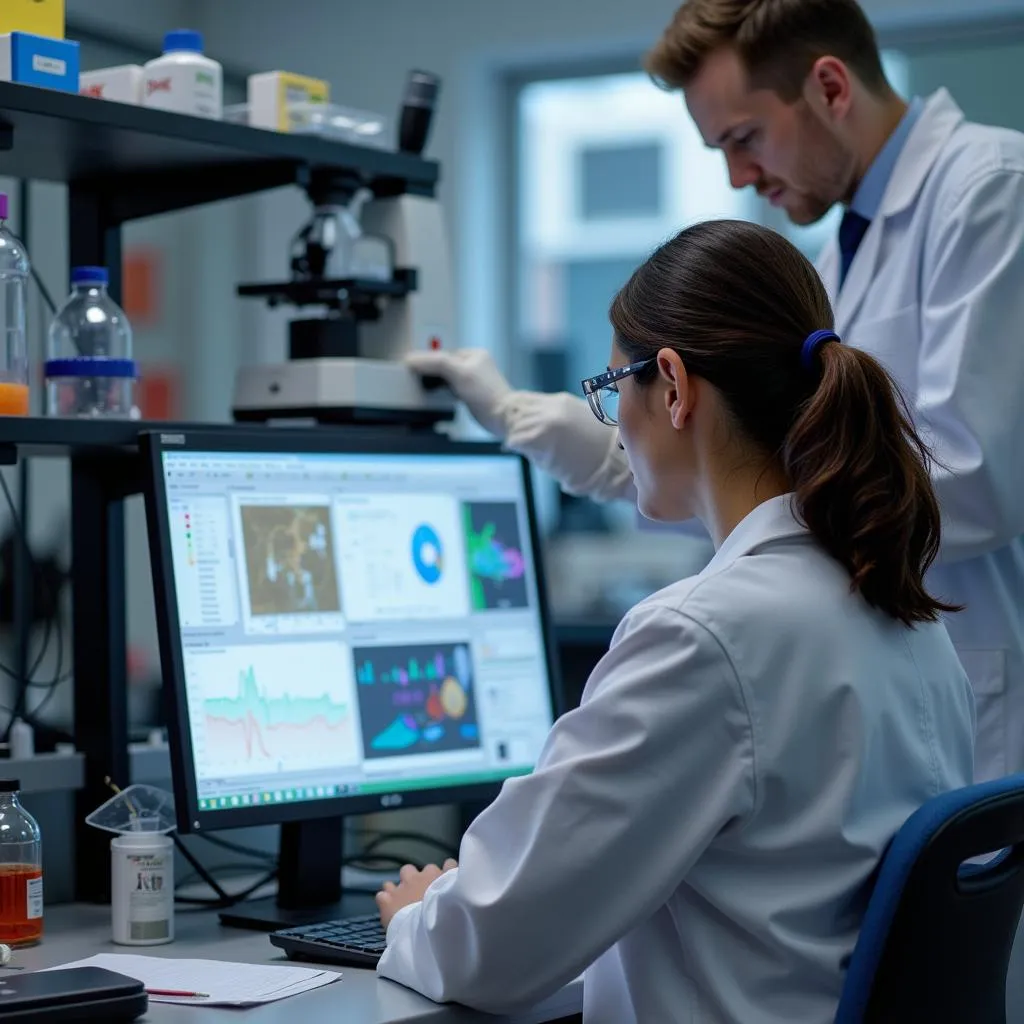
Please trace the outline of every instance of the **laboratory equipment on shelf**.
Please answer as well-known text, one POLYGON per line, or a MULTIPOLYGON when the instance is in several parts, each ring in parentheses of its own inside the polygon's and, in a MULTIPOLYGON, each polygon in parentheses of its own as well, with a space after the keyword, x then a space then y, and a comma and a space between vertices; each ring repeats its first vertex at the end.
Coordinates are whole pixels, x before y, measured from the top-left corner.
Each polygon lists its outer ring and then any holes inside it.
POLYGON ((43 887, 40 828, 32 815, 21 805, 19 797, 20 783, 17 779, 0 779, 0 942, 11 947, 29 946, 38 943, 43 934, 43 887))
POLYGON ((29 389, 26 329, 26 293, 30 267, 25 246, 7 228, 8 196, 0 192, 0 322, 4 335, 3 343, 0 347, 0 415, 27 415, 29 410, 29 389))
POLYGON ((54 317, 49 330, 48 357, 45 367, 48 416, 81 417, 137 418, 139 414, 134 402, 137 367, 132 357, 132 332, 125 313, 107 293, 108 273, 103 267, 79 267, 72 270, 72 294, 54 317))
MULTIPOLYGON (((299 230, 292 244, 290 281, 239 285, 238 294, 315 311, 289 322, 289 362, 243 366, 237 374, 233 410, 236 421, 304 418, 324 422, 392 423, 429 427, 454 416, 455 399, 446 386, 428 387, 401 362, 407 351, 454 346, 451 266, 443 215, 434 197, 410 194, 394 195, 379 187, 367 201, 365 184, 358 175, 312 170, 302 182, 313 207, 309 221, 299 230)), ((408 153, 425 144, 437 86, 424 93, 423 72, 412 72, 400 118, 399 149, 408 153)))

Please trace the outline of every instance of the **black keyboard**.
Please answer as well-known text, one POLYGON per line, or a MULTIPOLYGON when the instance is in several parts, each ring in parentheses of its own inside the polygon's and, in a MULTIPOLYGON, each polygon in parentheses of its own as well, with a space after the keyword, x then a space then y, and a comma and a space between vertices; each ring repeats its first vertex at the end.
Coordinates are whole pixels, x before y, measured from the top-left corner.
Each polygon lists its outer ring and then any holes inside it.
POLYGON ((270 940, 273 945, 285 951, 288 957, 365 968, 375 968, 385 948, 385 931, 377 913, 317 924, 290 928, 271 933, 270 940))

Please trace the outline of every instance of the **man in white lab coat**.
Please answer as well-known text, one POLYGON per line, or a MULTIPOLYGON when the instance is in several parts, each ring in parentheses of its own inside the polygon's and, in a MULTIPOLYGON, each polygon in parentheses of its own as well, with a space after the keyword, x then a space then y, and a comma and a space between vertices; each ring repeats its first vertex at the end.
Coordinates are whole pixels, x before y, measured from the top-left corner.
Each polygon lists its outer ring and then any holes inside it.
MULTIPOLYGON (((838 202, 847 207, 838 238, 826 248, 817 265, 836 309, 838 330, 845 343, 871 351, 887 366, 907 396, 916 424, 937 457, 932 474, 943 512, 943 544, 928 581, 931 591, 965 610, 949 617, 948 627, 978 699, 976 777, 981 780, 1024 769, 1024 213, 1024 134, 970 123, 945 90, 907 104, 888 85, 868 19, 853 0, 688 0, 647 58, 648 71, 666 87, 682 89, 689 111, 708 143, 722 149, 734 187, 754 187, 799 223, 812 223, 838 202)), ((446 378, 482 424, 559 479, 567 490, 604 500, 635 497, 629 470, 614 439, 601 432, 582 399, 512 390, 484 352, 465 350, 410 356, 413 369, 446 378)))

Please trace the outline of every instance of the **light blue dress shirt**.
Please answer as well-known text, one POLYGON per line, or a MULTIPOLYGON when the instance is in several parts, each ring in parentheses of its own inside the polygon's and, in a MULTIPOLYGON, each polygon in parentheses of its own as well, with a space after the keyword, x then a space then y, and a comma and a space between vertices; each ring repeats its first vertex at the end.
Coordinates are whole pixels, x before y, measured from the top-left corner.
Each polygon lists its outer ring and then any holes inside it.
POLYGON ((894 168, 913 127, 917 123, 925 103, 918 97, 914 97, 905 114, 872 163, 857 189, 850 206, 852 211, 871 221, 877 214, 894 168))

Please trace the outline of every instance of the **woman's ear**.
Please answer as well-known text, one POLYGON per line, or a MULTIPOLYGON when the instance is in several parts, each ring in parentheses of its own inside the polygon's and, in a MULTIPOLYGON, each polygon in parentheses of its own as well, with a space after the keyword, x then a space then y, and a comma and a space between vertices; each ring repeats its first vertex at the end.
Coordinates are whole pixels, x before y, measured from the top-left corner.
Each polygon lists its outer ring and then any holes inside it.
POLYGON ((657 363, 659 374, 667 385, 664 397, 666 408, 673 426, 677 430, 683 430, 690 413, 693 393, 692 383, 689 379, 686 369, 679 354, 672 349, 662 348, 657 355, 657 363))

